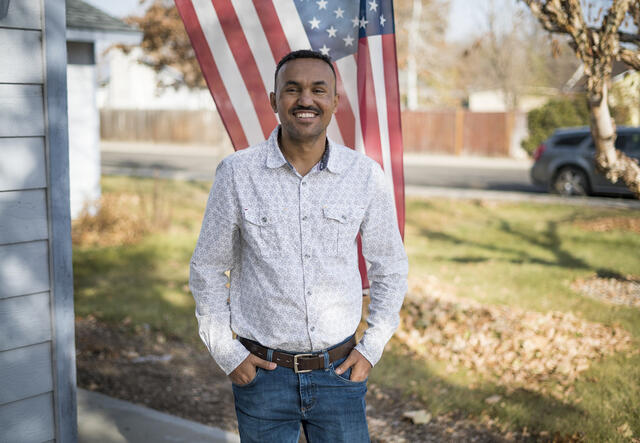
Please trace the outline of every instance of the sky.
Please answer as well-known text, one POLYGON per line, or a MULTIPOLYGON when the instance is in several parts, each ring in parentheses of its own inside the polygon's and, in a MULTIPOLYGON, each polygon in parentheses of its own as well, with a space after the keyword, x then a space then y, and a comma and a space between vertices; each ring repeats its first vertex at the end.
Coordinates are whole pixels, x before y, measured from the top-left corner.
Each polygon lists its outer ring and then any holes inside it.
MULTIPOLYGON (((481 21, 479 16, 489 0, 451 0, 451 6, 449 18, 449 26, 446 37, 451 41, 459 41, 469 37, 470 30, 476 31, 481 21)), ((140 5, 138 0, 110 0, 108 3, 103 0, 83 0, 86 2, 116 17, 122 17, 134 14, 140 14, 145 10, 140 5)))

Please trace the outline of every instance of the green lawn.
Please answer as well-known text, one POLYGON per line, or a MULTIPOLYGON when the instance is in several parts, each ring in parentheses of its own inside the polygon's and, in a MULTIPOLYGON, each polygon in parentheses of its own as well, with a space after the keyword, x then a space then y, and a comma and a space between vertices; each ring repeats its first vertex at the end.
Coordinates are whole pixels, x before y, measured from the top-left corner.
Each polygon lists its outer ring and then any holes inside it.
MULTIPOLYGON (((635 348, 640 344, 640 309, 612 305, 579 295, 570 286, 575 279, 599 275, 603 277, 640 275, 640 235, 628 229, 615 229, 599 232, 582 227, 585 223, 604 218, 611 220, 640 219, 640 211, 526 203, 501 203, 437 199, 424 200, 408 199, 405 245, 410 256, 410 276, 432 275, 455 288, 456 295, 491 305, 504 305, 539 312, 555 311, 572 312, 588 321, 619 326, 632 334, 635 348)), ((132 205, 114 209, 128 213, 136 211, 152 222, 138 239, 125 245, 109 245, 107 232, 101 246, 87 244, 74 246, 74 267, 76 314, 82 316, 90 314, 109 322, 129 324, 132 328, 148 327, 193 344, 199 344, 193 300, 188 291, 188 262, 196 241, 209 187, 201 183, 115 177, 105 177, 102 182, 104 195, 137 195, 132 205)), ((371 382, 383 387, 393 387, 418 396, 433 415, 452 411, 484 420, 493 420, 505 429, 564 436, 580 433, 589 441, 630 441, 628 428, 635 438, 640 438, 640 354, 631 352, 620 353, 592 363, 589 369, 580 375, 569 398, 565 402, 525 389, 510 390, 465 369, 447 370, 447 362, 410 357, 396 341, 372 373, 371 382), (495 394, 501 395, 501 401, 490 406, 484 399, 495 394)))

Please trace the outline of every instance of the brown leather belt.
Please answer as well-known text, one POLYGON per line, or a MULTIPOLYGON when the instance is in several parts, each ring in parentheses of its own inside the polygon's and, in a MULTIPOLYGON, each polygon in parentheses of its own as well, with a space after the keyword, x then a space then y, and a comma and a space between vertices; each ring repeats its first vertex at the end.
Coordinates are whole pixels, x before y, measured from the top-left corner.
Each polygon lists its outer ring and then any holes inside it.
MULTIPOLYGON (((314 353, 294 354, 276 351, 274 349, 271 361, 275 362, 277 365, 293 369, 297 373, 309 372, 312 370, 325 368, 324 353, 314 353)), ((356 345, 355 334, 350 340, 327 351, 329 356, 329 363, 333 362, 347 356, 356 345)), ((239 341, 253 354, 263 359, 267 360, 267 354, 270 349, 261 345, 256 342, 242 337, 238 337, 239 341)))

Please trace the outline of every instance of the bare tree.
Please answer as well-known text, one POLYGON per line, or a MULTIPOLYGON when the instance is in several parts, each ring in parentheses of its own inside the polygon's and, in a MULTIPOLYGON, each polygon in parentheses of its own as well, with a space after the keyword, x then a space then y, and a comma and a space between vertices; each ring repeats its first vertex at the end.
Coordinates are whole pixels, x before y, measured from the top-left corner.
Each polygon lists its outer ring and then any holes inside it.
POLYGON ((447 76, 443 74, 451 63, 444 61, 447 57, 444 40, 447 24, 447 17, 449 10, 449 0, 395 0, 395 16, 399 67, 405 70, 406 88, 406 105, 408 109, 416 109, 419 105, 420 80, 430 86, 440 85, 447 76))
POLYGON ((636 70, 640 69, 640 0, 614 0, 606 2, 601 1, 569 0, 523 0, 545 29, 552 33, 567 34, 570 38, 570 43, 578 58, 582 61, 587 82, 587 90, 590 112, 590 124, 592 136, 596 147, 596 165, 613 184, 620 179, 640 199, 640 167, 637 162, 615 148, 614 144, 616 136, 615 123, 611 116, 608 101, 613 60, 619 60, 636 70), (584 15, 582 3, 586 4, 588 16, 584 15), (604 7, 603 3, 608 4, 608 9, 604 7))

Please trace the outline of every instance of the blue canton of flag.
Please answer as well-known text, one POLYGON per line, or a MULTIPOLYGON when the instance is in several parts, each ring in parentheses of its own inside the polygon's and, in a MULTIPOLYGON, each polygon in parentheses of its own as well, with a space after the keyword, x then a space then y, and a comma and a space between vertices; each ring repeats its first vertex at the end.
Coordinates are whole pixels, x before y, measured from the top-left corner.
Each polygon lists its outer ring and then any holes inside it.
POLYGON ((314 0, 295 0, 295 4, 312 48, 313 49, 331 57, 334 61, 357 52, 358 39, 383 34, 390 34, 394 32, 393 20, 391 0, 361 0, 358 5, 358 1, 314 0))

